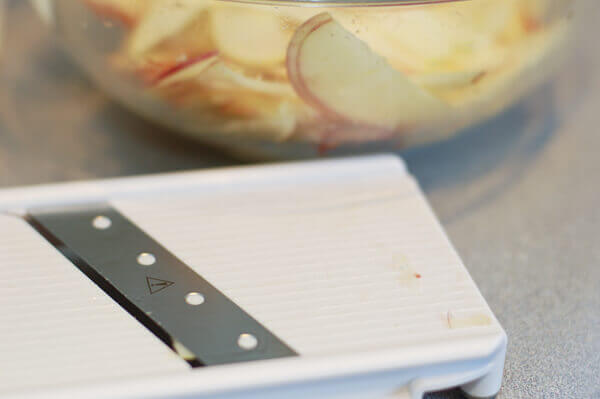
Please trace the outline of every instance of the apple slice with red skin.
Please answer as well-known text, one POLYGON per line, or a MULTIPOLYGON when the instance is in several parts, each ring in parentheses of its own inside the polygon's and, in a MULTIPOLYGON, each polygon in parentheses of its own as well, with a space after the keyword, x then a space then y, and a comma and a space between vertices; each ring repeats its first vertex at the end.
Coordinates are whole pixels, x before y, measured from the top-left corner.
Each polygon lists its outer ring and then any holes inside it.
POLYGON ((179 33, 190 24, 203 12, 207 10, 210 4, 209 0, 154 0, 151 4, 134 30, 129 40, 128 47, 128 52, 131 57, 140 57, 163 41, 179 33))
POLYGON ((310 19, 297 29, 290 43, 287 54, 287 66, 289 79, 300 97, 328 118, 347 121, 368 126, 395 129, 410 127, 438 117, 448 111, 448 105, 414 83, 403 73, 391 67, 384 58, 376 54, 363 42, 344 28, 327 13, 322 13, 310 19))
POLYGON ((156 77, 151 84, 158 87, 169 85, 195 78, 204 72, 209 67, 219 60, 217 51, 210 52, 193 57, 180 62, 173 65, 160 72, 156 77))
POLYGON ((284 140, 294 132, 298 115, 307 107, 300 103, 292 88, 287 83, 264 81, 257 77, 247 76, 222 59, 219 53, 215 51, 164 68, 150 84, 159 92, 162 98, 172 103, 186 112, 208 112, 206 125, 215 124, 214 131, 243 132, 247 130, 247 134, 278 140, 284 140))

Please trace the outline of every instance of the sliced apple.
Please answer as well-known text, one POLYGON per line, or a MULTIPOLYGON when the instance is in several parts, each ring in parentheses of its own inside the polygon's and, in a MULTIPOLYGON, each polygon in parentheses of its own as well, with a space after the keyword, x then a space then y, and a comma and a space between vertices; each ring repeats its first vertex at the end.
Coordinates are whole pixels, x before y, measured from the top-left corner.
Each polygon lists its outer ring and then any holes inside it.
POLYGON ((210 66, 202 75, 198 77, 198 81, 213 89, 230 89, 247 90, 271 96, 294 98, 296 95, 292 87, 286 83, 263 80, 259 78, 247 76, 229 66, 226 62, 218 61, 210 66))
MULTIPOLYGON (((563 21, 551 29, 537 31, 531 35, 510 52, 504 65, 482 77, 472 84, 464 87, 436 91, 436 94, 452 105, 454 111, 444 123, 436 127, 437 136, 441 137, 459 129, 490 117, 500 112, 521 97, 528 91, 545 80, 551 72, 555 70, 562 58, 562 52, 558 50, 564 45, 569 33, 568 25, 563 21)), ((420 138, 416 136, 405 138, 412 143, 422 142, 420 138)))
POLYGON ((199 76, 209 67, 213 64, 218 61, 218 52, 210 52, 199 56, 184 60, 165 70, 158 75, 154 82, 157 87, 165 86, 193 79, 199 76))
POLYGON ((128 51, 131 56, 138 57, 170 37, 177 34, 193 22, 195 18, 208 8, 209 0, 155 0, 151 5, 132 34, 128 46, 128 51))
POLYGON ((485 76, 485 71, 469 70, 448 71, 432 72, 420 73, 410 76, 413 81, 420 86, 425 87, 434 92, 438 89, 443 89, 455 87, 465 86, 477 81, 480 77, 485 76))
POLYGON ((215 4, 211 11, 211 27, 212 37, 218 49, 225 57, 245 65, 256 67, 269 66, 285 62, 287 45, 293 32, 286 29, 282 21, 271 8, 259 8, 264 6, 237 4, 224 2, 220 4, 215 4))
POLYGON ((375 54, 367 45, 345 29, 326 12, 311 18, 296 31, 288 49, 287 62, 289 79, 299 95, 307 102, 329 117, 376 126, 391 128, 417 124, 422 121, 437 117, 447 111, 447 106, 428 92, 412 82, 401 72, 392 68, 383 58, 375 54))
POLYGON ((334 10, 330 13, 341 25, 367 44, 372 50, 385 58, 394 67, 410 72, 432 72, 470 70, 475 74, 490 69, 503 61, 502 47, 497 39, 504 34, 513 20, 518 20, 517 0, 479 0, 447 4, 433 4, 426 7, 378 7, 367 10, 345 9, 334 10))
MULTIPOLYGON (((203 105, 213 107, 218 106, 220 112, 239 117, 253 117, 272 114, 274 109, 284 102, 294 105, 294 108, 298 113, 310 108, 302 103, 292 88, 289 84, 263 80, 258 77, 248 76, 232 68, 218 56, 211 56, 183 69, 175 67, 162 74, 168 76, 169 81, 165 82, 159 81, 154 87, 160 90, 162 96, 182 107, 194 107, 203 105), (186 81, 181 84, 170 84, 180 77, 186 81), (171 70, 176 70, 175 74, 171 74, 171 70)), ((156 78, 153 82, 157 82, 156 78)))
POLYGON ((538 31, 529 35, 527 39, 515 46, 508 55, 504 65, 496 70, 487 74, 473 84, 462 88, 439 91, 438 95, 454 106, 459 110, 463 109, 470 113, 474 109, 480 109, 485 108, 487 112, 493 113, 510 103, 531 87, 542 81, 555 66, 559 57, 558 49, 563 46, 568 37, 569 30, 566 21, 554 25, 551 29, 538 31))
POLYGON ((226 132, 235 133, 245 136, 249 134, 258 138, 265 138, 277 141, 283 141, 289 138, 295 132, 297 120, 297 112, 292 105, 286 102, 282 102, 276 108, 269 112, 260 114, 253 118, 239 119, 228 117, 222 122, 222 127, 226 132))
POLYGON ((217 56, 214 63, 207 59, 199 63, 212 63, 183 84, 161 85, 157 87, 163 98, 167 99, 192 118, 197 118, 200 114, 206 122, 204 127, 215 132, 226 132, 278 140, 284 140, 295 132, 297 120, 315 114, 312 109, 300 101, 290 84, 263 80, 255 76, 247 76, 217 56))
MULTIPOLYGON (((295 132, 297 120, 302 114, 301 104, 247 90, 215 90, 211 89, 206 90, 201 86, 196 86, 195 90, 184 93, 171 92, 167 98, 176 105, 175 109, 181 112, 187 120, 203 122, 194 128, 214 133, 219 132, 266 138, 273 140, 284 140, 295 132)), ((176 90, 186 88, 175 86, 171 87, 176 90)))

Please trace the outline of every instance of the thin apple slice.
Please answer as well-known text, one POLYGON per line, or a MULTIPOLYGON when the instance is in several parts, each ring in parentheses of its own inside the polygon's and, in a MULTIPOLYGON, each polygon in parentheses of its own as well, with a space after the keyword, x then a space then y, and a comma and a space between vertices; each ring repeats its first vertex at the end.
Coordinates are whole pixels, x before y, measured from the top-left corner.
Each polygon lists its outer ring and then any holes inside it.
MULTIPOLYGON (((528 91, 545 80, 558 66, 564 54, 561 50, 569 36, 569 31, 567 21, 562 21, 551 28, 537 31, 533 33, 511 50, 504 65, 486 74, 472 84, 467 86, 436 91, 437 95, 452 105, 454 111, 450 117, 437 127, 436 131, 438 135, 443 136, 459 129, 490 117, 500 112, 521 97, 528 91)), ((413 143, 420 142, 417 136, 408 139, 413 143)))
MULTIPOLYGON (((194 90, 184 93, 173 92, 169 100, 176 104, 176 110, 184 116, 182 120, 189 120, 195 122, 194 129, 214 133, 238 134, 242 137, 259 137, 271 140, 282 141, 288 138, 295 132, 297 121, 302 115, 302 104, 268 96, 248 90, 203 90, 203 86, 197 86, 194 90), (198 121, 203 121, 199 125, 198 121)), ((172 88, 178 90, 177 85, 172 88)))
POLYGON ((144 15, 141 21, 132 34, 128 46, 128 51, 131 56, 137 57, 143 54, 166 39, 178 33, 194 21, 195 18, 208 8, 209 0, 155 0, 144 15))
POLYGON ((157 77, 154 82, 157 87, 161 87, 193 79, 200 75, 209 67, 213 64, 218 61, 218 52, 210 52, 180 62, 160 73, 157 77))
POLYGON ((467 69, 467 70, 432 72, 420 73, 410 76, 413 81, 420 86, 427 88, 434 92, 438 89, 442 89, 465 86, 477 81, 480 77, 485 76, 485 71, 467 69))
POLYGON ((560 59, 560 49, 568 38, 569 31, 567 22, 563 21, 548 29, 535 32, 530 35, 510 51, 504 64, 498 69, 487 74, 473 84, 462 88, 439 91, 438 95, 459 110, 470 112, 474 109, 484 108, 491 113, 495 112, 509 104, 527 90, 543 80, 556 65, 560 59))
POLYGON ((373 51, 382 56, 394 67, 409 72, 438 72, 470 69, 475 74, 492 68, 503 61, 502 49, 498 42, 501 35, 505 35, 511 21, 518 20, 518 9, 515 4, 516 0, 479 0, 454 4, 435 4, 425 7, 379 7, 367 10, 346 9, 342 8, 330 12, 341 25, 367 44, 373 51))
MULTIPOLYGON (((154 83, 155 87, 161 91, 161 95, 182 106, 190 106, 206 104, 218 104, 220 108, 238 116, 251 117, 268 113, 283 102, 287 102, 295 106, 296 111, 311 109, 302 103, 291 86, 285 83, 263 80, 258 77, 248 76, 232 68, 218 56, 210 56, 205 59, 198 61, 197 65, 189 66, 190 71, 173 67, 163 71, 162 75, 177 76, 180 72, 186 80, 180 84, 169 84, 154 83), (175 75, 171 75, 171 70, 179 70, 175 75)), ((156 78, 150 82, 157 82, 156 78)))
POLYGON ((285 141, 295 132, 297 121, 296 111, 292 105, 286 102, 283 102, 269 112, 262 113, 251 118, 241 119, 226 117, 222 124, 222 128, 227 132, 236 133, 245 136, 250 135, 259 138, 268 139, 278 141, 285 141))
POLYGON ((211 27, 212 37, 218 49, 225 57, 245 65, 256 67, 271 66, 277 64, 281 64, 285 61, 287 45, 293 32, 286 29, 282 21, 273 10, 260 8, 264 6, 237 4, 223 2, 223 4, 215 4, 211 11, 211 27))
POLYGON ((295 132, 297 120, 314 115, 314 111, 299 100, 290 84, 263 80, 255 76, 247 76, 216 56, 217 60, 182 84, 161 85, 157 87, 162 98, 176 105, 176 109, 180 110, 192 119, 197 120, 200 114, 205 122, 202 128, 217 132, 232 133, 267 138, 271 140, 284 140, 295 132))
POLYGON ((230 67, 226 62, 218 61, 209 66, 202 75, 198 77, 198 81, 213 89, 235 89, 252 91, 265 95, 292 98, 296 98, 296 95, 292 87, 285 83, 280 82, 263 80, 255 77, 247 76, 240 72, 230 67))
POLYGON ((345 29, 326 12, 311 18, 297 30, 289 46, 287 57, 288 74, 291 82, 299 95, 308 103, 324 114, 334 118, 381 127, 392 128, 414 125, 426 120, 435 118, 447 111, 448 107, 443 102, 412 82, 401 72, 392 68, 384 59, 373 52, 367 45, 345 29))

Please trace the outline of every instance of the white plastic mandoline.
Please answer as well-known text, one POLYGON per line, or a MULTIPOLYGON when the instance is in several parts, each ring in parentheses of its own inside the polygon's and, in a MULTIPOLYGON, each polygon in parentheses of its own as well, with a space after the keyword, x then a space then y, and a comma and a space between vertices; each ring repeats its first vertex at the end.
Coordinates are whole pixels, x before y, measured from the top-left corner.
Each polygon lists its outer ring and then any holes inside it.
POLYGON ((419 398, 427 391, 459 386, 473 397, 493 397, 500 389, 507 338, 444 233, 413 178, 407 172, 401 160, 392 156, 370 157, 215 170, 0 190, 0 397, 87 398, 369 398, 394 397, 419 398), (20 217, 31 207, 76 204, 106 200, 295 350, 300 356, 193 369, 118 305, 20 217))

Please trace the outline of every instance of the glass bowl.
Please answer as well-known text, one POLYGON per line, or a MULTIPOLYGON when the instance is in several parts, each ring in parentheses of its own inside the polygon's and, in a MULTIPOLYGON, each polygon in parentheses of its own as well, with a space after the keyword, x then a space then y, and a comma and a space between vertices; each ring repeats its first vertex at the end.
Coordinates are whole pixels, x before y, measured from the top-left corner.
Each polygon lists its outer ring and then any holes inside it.
POLYGON ((34 4, 54 29, 68 50, 99 86, 129 108, 151 120, 208 143, 253 156, 304 157, 341 149, 369 148, 380 143, 385 147, 403 147, 446 137, 470 125, 497 114, 551 75, 568 40, 572 19, 572 0, 365 1, 347 0, 253 0, 243 1, 205 0, 34 0, 34 4))

